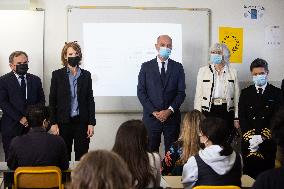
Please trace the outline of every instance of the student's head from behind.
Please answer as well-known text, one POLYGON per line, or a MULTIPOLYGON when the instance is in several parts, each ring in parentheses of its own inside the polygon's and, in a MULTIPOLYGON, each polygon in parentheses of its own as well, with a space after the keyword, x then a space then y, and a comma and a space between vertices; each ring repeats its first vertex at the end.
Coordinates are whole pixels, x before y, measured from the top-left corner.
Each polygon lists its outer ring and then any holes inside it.
POLYGON ((155 47, 158 52, 158 57, 163 61, 167 60, 169 57, 171 53, 172 47, 172 38, 170 36, 166 35, 160 35, 157 39, 157 44, 156 42, 155 47))
POLYGON ((254 81, 255 85, 260 86, 260 87, 266 84, 268 79, 268 72, 269 74, 268 64, 265 60, 258 58, 251 63, 250 68, 251 74, 253 78, 253 83, 254 81))
POLYGON ((133 184, 137 183, 136 188, 145 188, 150 182, 155 183, 155 180, 152 168, 149 163, 148 148, 148 140, 147 131, 142 121, 140 120, 130 120, 121 124, 117 132, 114 146, 113 147, 113 151, 120 155, 124 159, 128 166, 133 178, 133 184))
POLYGON ((201 112, 197 110, 192 110, 194 111, 187 112, 184 117, 180 134, 179 141, 181 141, 183 145, 183 150, 181 159, 185 164, 186 162, 190 156, 192 156, 198 153, 199 149, 199 125, 201 121, 205 119, 205 117, 201 112))
POLYGON ((215 117, 209 117, 200 122, 200 131, 199 135, 200 141, 203 144, 207 147, 213 145, 218 145, 222 147, 223 149, 220 153, 221 156, 226 155, 224 156, 230 155, 233 151, 231 147, 228 143, 229 131, 227 127, 226 123, 223 119, 215 117))
POLYGON ((282 165, 284 165, 283 162, 284 164, 284 108, 283 106, 278 110, 280 111, 276 112, 273 118, 271 123, 272 133, 272 137, 276 143, 276 144, 280 146, 282 154, 282 165))
POLYGON ((10 54, 9 59, 9 65, 12 70, 13 71, 19 75, 25 75, 27 73, 28 69, 28 56, 25 52, 21 51, 14 51, 14 52, 10 54))
POLYGON ((41 105, 31 105, 27 107, 26 118, 27 116, 28 125, 32 128, 38 127, 42 127, 46 129, 48 127, 49 121, 49 112, 48 107, 41 105))
POLYGON ((123 123, 122 123, 117 132, 113 149, 118 152, 128 154, 129 152, 138 153, 146 153, 148 148, 148 140, 147 131, 142 121, 140 120, 130 120, 123 123))
POLYGON ((209 51, 210 57, 209 63, 214 64, 229 64, 231 53, 230 55, 230 51, 226 44, 220 43, 216 43, 212 45, 209 51))
POLYGON ((61 55, 61 60, 63 65, 65 66, 72 67, 76 67, 81 64, 82 57, 82 53, 80 45, 75 41, 74 42, 70 42, 66 43, 65 44, 62 50, 61 55))
POLYGON ((99 150, 95 151, 89 152, 82 157, 79 164, 77 166, 72 172, 71 175, 72 181, 70 185, 70 189, 132 189, 132 178, 128 168, 124 160, 115 153, 104 150, 99 150))

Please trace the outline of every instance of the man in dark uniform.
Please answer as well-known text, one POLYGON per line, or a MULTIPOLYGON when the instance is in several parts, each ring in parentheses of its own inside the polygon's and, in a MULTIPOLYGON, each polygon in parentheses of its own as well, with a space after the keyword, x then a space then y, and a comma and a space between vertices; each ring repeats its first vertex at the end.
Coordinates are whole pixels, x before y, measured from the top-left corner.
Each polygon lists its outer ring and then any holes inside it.
POLYGON ((265 60, 257 58, 251 64, 250 69, 253 79, 254 84, 242 90, 239 102, 239 114, 240 126, 243 134, 242 151, 244 166, 243 173, 255 178, 256 178, 259 173, 275 167, 276 146, 271 137, 270 122, 274 114, 282 104, 283 101, 280 89, 268 83, 267 84, 268 72, 268 65, 265 60))

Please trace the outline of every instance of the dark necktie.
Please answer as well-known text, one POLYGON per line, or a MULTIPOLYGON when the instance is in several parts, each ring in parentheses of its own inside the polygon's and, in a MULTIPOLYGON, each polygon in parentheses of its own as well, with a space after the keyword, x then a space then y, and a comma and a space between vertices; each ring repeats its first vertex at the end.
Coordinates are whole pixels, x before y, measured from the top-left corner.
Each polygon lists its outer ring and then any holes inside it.
POLYGON ((165 71, 165 62, 162 62, 161 75, 162 84, 165 85, 166 72, 165 71))
POLYGON ((21 80, 21 91, 22 95, 24 98, 25 100, 26 98, 26 86, 25 77, 22 75, 19 76, 21 80))
POLYGON ((258 94, 261 95, 263 94, 263 89, 262 88, 258 88, 258 94))

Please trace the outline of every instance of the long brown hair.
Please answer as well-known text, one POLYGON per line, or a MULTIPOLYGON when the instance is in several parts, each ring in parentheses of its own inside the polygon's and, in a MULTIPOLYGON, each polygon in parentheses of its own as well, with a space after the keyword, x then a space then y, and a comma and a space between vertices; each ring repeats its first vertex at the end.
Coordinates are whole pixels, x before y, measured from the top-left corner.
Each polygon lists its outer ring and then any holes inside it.
POLYGON ((189 157, 197 154, 200 148, 199 145, 199 124, 203 119, 204 121, 205 117, 201 112, 197 110, 192 110, 194 111, 187 112, 184 117, 183 121, 180 135, 178 141, 182 142, 183 149, 181 157, 182 163, 186 163, 189 157))
POLYGON ((138 180, 138 184, 136 186, 138 189, 147 187, 152 181, 156 188, 155 178, 152 167, 150 165, 149 158, 147 150, 148 142, 147 131, 142 121, 140 120, 130 120, 123 123, 119 128, 116 136, 115 143, 113 147, 113 151, 120 155, 125 161, 127 163, 133 178, 132 183, 135 184, 138 180))
POLYGON ((132 178, 126 163, 125 163, 123 159, 113 152, 111 152, 104 150, 96 150, 98 151, 93 151, 86 154, 81 158, 80 162, 77 166, 73 172, 72 170, 71 177, 72 181, 70 185, 69 189, 133 189, 132 184, 132 178))

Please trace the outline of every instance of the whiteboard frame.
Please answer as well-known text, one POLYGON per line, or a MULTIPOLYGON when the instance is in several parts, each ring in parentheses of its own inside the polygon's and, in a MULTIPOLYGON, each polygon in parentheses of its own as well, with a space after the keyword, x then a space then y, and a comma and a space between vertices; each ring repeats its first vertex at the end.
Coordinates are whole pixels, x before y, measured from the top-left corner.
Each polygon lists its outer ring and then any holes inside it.
MULTIPOLYGON (((208 18, 208 34, 209 32, 208 41, 209 47, 211 46, 212 30, 212 24, 211 26, 212 20, 211 13, 212 13, 211 9, 207 8, 189 8, 169 7, 145 7, 125 6, 80 6, 76 6, 68 5, 67 8, 67 26, 66 24, 67 29, 67 33, 66 35, 68 40, 70 38, 69 33, 69 12, 72 12, 72 9, 114 9, 123 10, 121 9, 130 10, 136 9, 145 10, 169 10, 196 11, 202 11, 207 12, 208 18)), ((142 110, 96 110, 96 114, 122 114, 120 113, 129 114, 138 114, 143 112, 143 108, 142 110)), ((184 110, 180 111, 183 112, 187 112, 184 110)))

